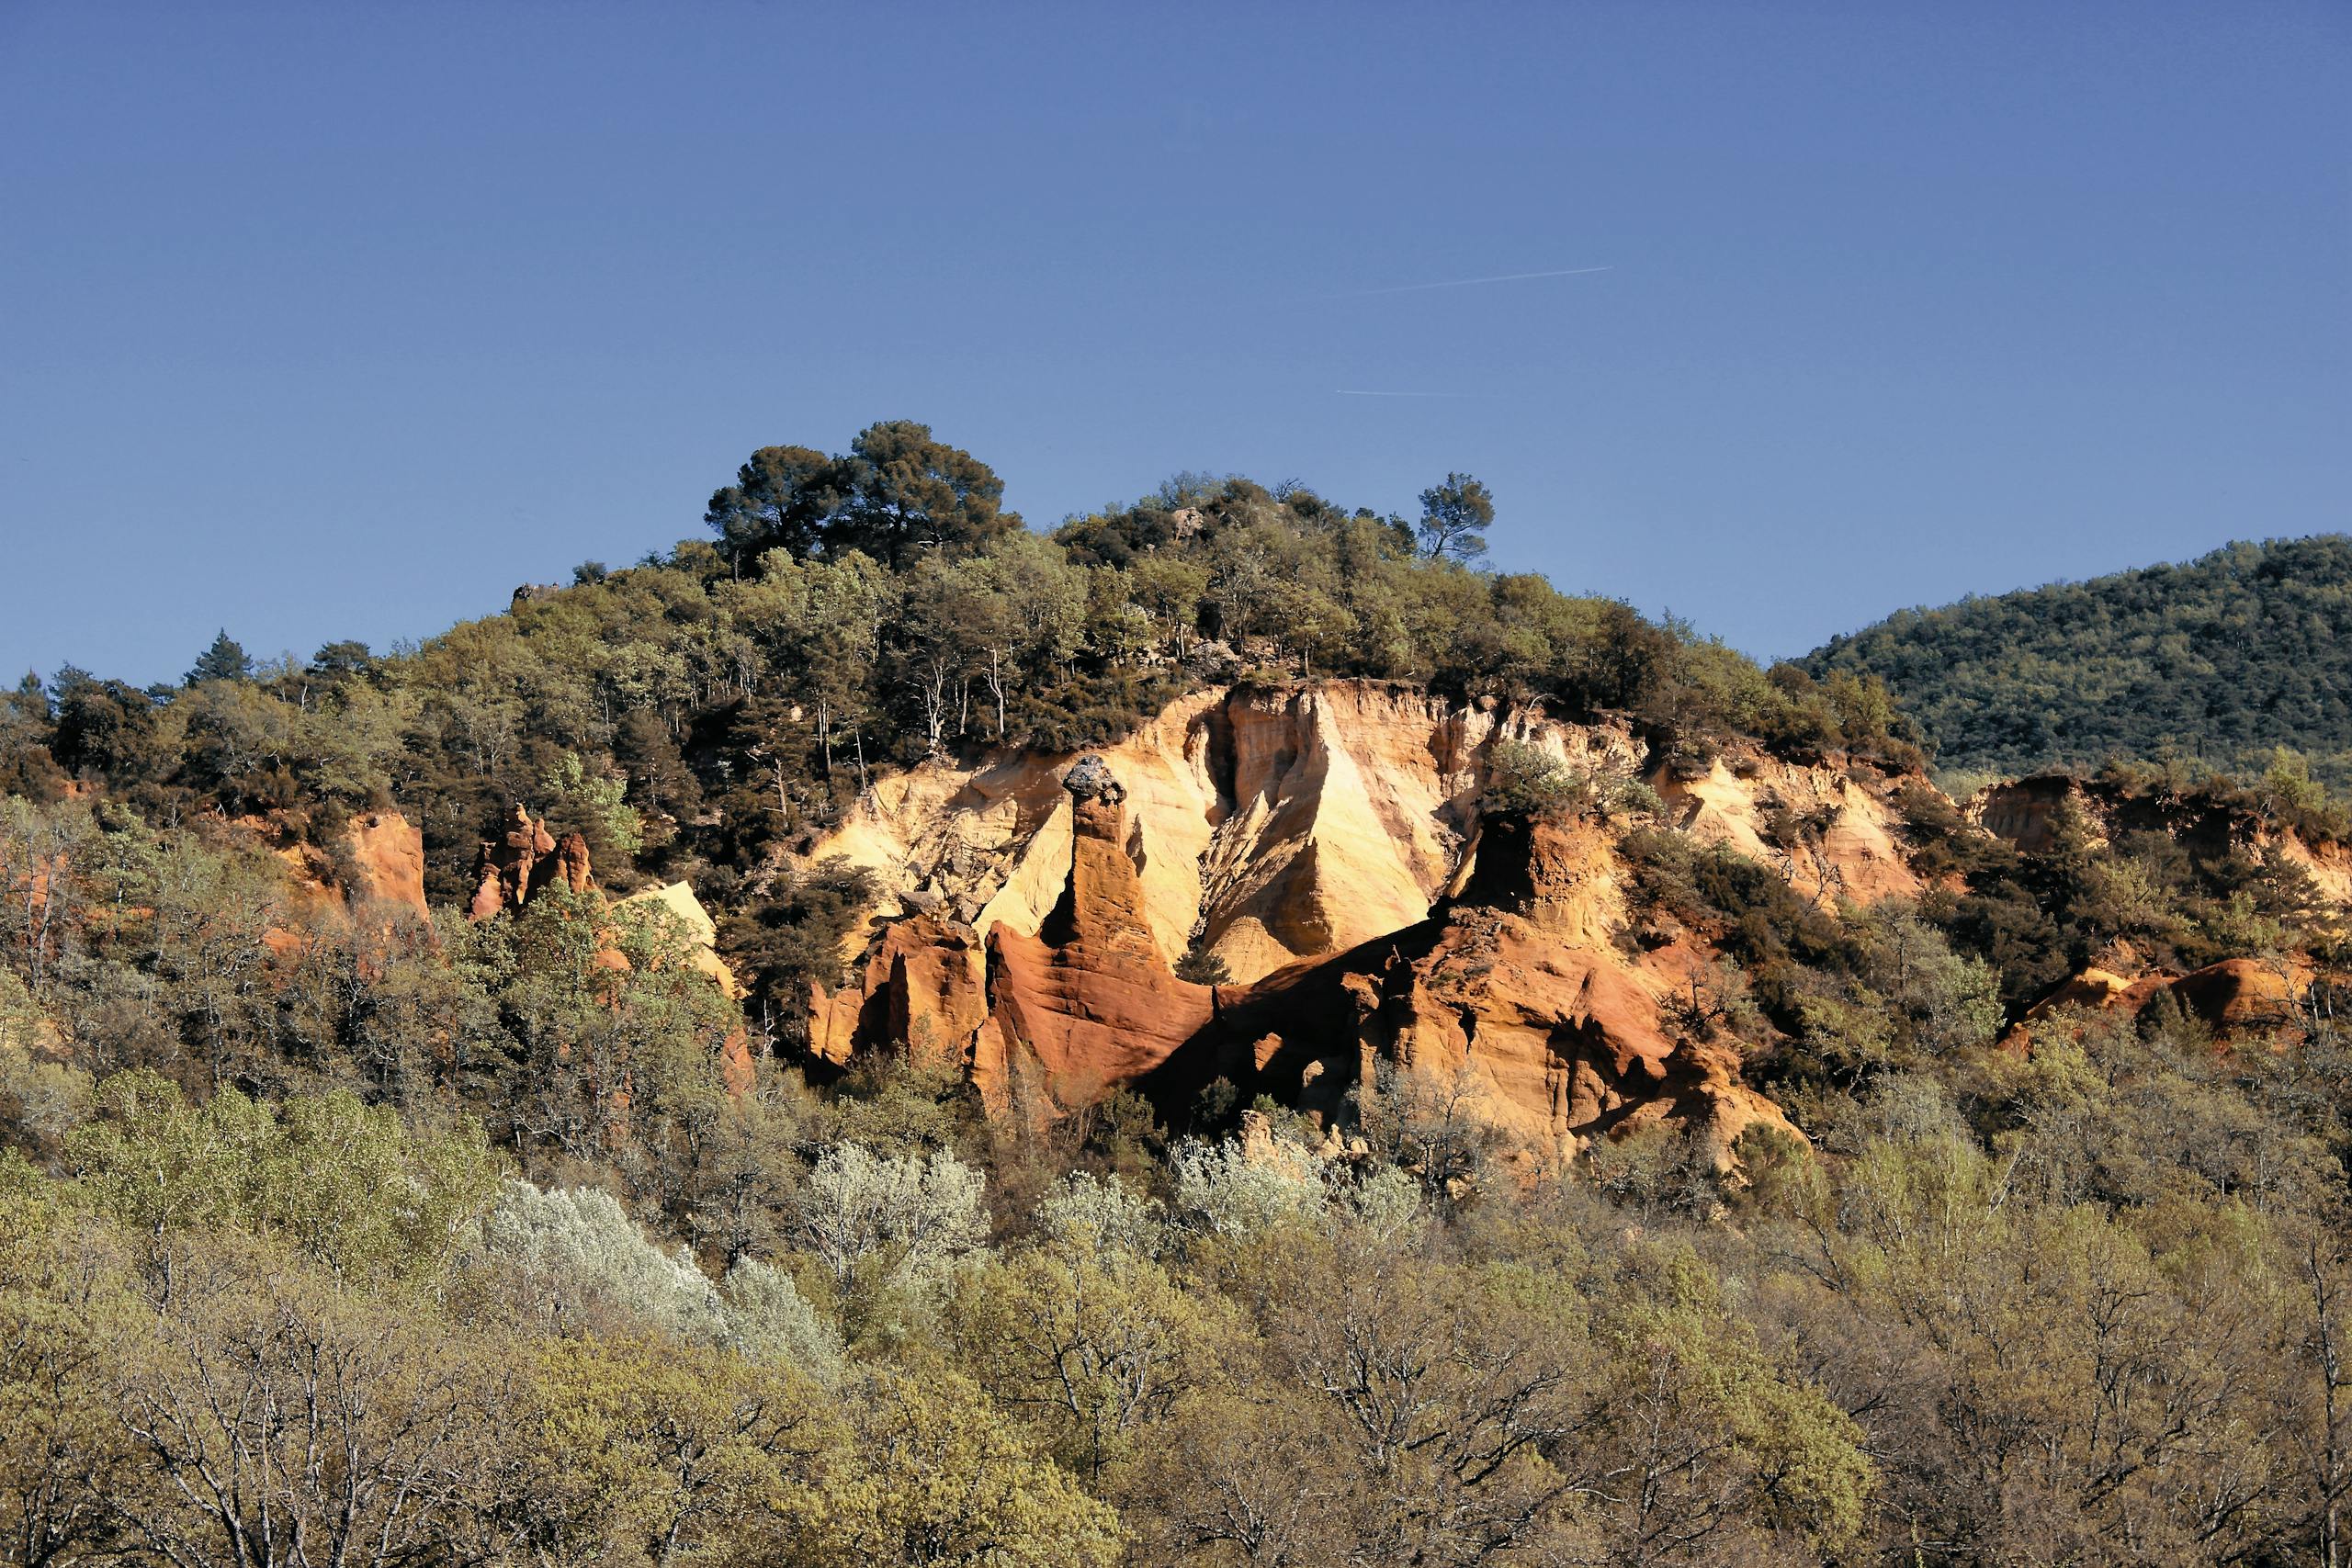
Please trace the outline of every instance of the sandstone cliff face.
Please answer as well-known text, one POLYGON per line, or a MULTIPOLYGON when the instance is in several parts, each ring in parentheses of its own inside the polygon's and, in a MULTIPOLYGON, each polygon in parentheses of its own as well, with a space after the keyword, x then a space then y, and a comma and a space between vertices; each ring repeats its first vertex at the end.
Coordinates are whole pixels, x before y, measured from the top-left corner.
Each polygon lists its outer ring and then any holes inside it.
MULTIPOLYGON (((2308 877, 2318 905, 2338 926, 2352 909, 2352 852, 2338 843, 2312 844, 2245 806, 2204 797, 2129 793, 2109 781, 2050 773, 1991 785, 1970 799, 1963 809, 1970 819, 2029 854, 2050 852, 2069 826, 2093 846, 2132 832, 2162 833, 2204 862, 2233 853, 2295 868, 2308 877)), ((2314 968, 2307 955, 2229 959, 2185 973, 2168 968, 2141 973, 2144 960, 2119 942, 2039 1002, 2003 1038, 2004 1047, 2023 1052, 2072 1011, 2115 1012, 2136 1018, 2159 1006, 2174 1007, 2203 1023, 2223 1045, 2251 1036, 2298 1036, 2298 1003, 2313 981, 2314 968)))
POLYGON ((579 833, 568 833, 559 841, 541 820, 535 818, 518 802, 503 837, 481 844, 477 866, 478 886, 469 907, 469 919, 478 922, 522 907, 538 889, 558 881, 576 894, 594 886, 586 841, 579 833))
POLYGON ((1736 1043, 1699 1041, 1668 1025, 1660 1003, 1688 979, 1680 956, 1668 953, 1631 959, 1609 939, 1623 913, 1617 864, 1603 828, 1490 823, 1472 883, 1426 920, 1313 968, 1280 975, 1230 1001, 1219 1024, 1216 1054, 1202 1053, 1193 1068, 1336 1117, 1349 1090, 1457 1095, 1468 1111, 1498 1128, 1522 1154, 1544 1164, 1569 1158, 1588 1140, 1661 1122, 1700 1132, 1724 1157, 1747 1126, 1758 1122, 1797 1137, 1776 1106, 1740 1082, 1736 1043))
POLYGON ((354 816, 342 829, 331 853, 306 840, 302 828, 277 814, 235 818, 233 826, 262 840, 287 868, 295 902, 316 919, 340 909, 356 917, 381 917, 397 909, 421 920, 429 919, 424 886, 424 853, 421 831, 397 811, 380 809, 354 816))
POLYGON ((865 968, 862 985, 833 996, 819 988, 811 1000, 810 1046, 819 1056, 841 1064, 860 1045, 898 1044, 959 1062, 992 1109, 1047 1115, 1091 1101, 1143 1077, 1205 1028, 1214 1014, 1212 991, 1174 977, 1147 918, 1148 894, 1129 846, 1135 838, 1124 792, 1095 761, 1070 773, 1069 857, 1054 905, 1033 935, 997 922, 985 934, 935 913, 894 922, 865 968))
MULTIPOLYGON (((1242 983, 1419 921, 1461 874, 1475 831, 1489 747, 1499 737, 1527 740, 1581 768, 1629 776, 1642 766, 1641 748, 1623 727, 1564 725, 1537 715, 1458 705, 1423 692, 1371 682, 1335 681, 1291 689, 1210 690, 1182 700, 1101 757, 1125 791, 1127 848, 1142 894, 1141 916, 1158 953, 1171 964, 1198 941, 1242 983)), ((982 936, 998 928, 1035 937, 1060 896, 1074 839, 1073 804, 1059 784, 1069 758, 1011 752, 967 769, 933 761, 878 784, 807 860, 838 858, 870 870, 885 891, 879 919, 928 909, 967 924, 982 936)))
POLYGON ((1706 843, 1723 843, 1741 855, 1780 868, 1800 896, 1832 902, 1840 897, 1867 904, 1886 897, 1916 897, 1925 889, 1899 847, 1900 818, 1886 789, 1832 767, 1794 763, 1753 753, 1713 762, 1706 776, 1687 781, 1662 774, 1657 786, 1681 829, 1706 843), (1774 818, 1792 819, 1809 829, 1792 836, 1775 831, 1774 818))
MULTIPOLYGON (((1522 739, 1594 774, 1634 778, 1645 761, 1627 729, 1457 705, 1376 683, 1335 682, 1287 691, 1209 692, 1186 700, 1097 760, 1001 755, 967 770, 932 763, 878 785, 810 859, 838 856, 870 869, 886 890, 874 940, 852 985, 810 998, 811 1051, 834 1064, 888 1045, 938 1051, 959 1062, 991 1105, 1054 1112, 1133 1084, 1174 1109, 1218 1077, 1340 1121, 1350 1088, 1393 1074, 1460 1089, 1514 1145, 1540 1160, 1566 1156, 1587 1139, 1662 1120, 1701 1129, 1721 1148, 1758 1121, 1790 1132, 1776 1108, 1740 1082, 1737 1043, 1694 1037, 1673 1021, 1671 1004, 1707 953, 1623 945, 1623 871, 1610 829, 1481 822, 1478 807, 1495 739, 1522 739), (1234 982, 1211 988, 1177 980, 1171 964, 1194 944, 1224 961, 1234 982)), ((1748 757, 1683 782, 1655 775, 1670 821, 1782 867, 1802 892, 1864 900, 1920 888, 1896 848, 1888 781, 1748 757), (1774 823, 1793 812, 1815 822, 1804 858, 1773 850, 1774 823)))
POLYGON ((345 889, 346 898, 355 903, 373 903, 404 909, 421 919, 429 918, 424 886, 424 854, 421 831, 396 811, 379 811, 354 818, 346 832, 348 862, 355 871, 355 884, 345 889))
POLYGON ((1033 1107, 1050 1112, 1092 1102, 1110 1091, 1142 1079, 1206 1028, 1215 1013, 1212 990, 1176 979, 1161 953, 1147 919, 1143 882, 1127 850, 1129 818, 1116 794, 1073 794, 1071 866, 1062 896, 1035 937, 999 924, 987 934, 990 1015, 974 1037, 969 1065, 974 1081, 990 1105, 1033 1107))

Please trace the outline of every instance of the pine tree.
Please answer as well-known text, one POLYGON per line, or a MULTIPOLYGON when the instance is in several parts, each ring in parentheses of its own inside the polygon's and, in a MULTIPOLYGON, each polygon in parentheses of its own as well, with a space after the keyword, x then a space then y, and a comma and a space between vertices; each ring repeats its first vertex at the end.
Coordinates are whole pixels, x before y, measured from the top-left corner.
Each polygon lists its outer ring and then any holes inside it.
POLYGON ((229 637, 223 627, 187 676, 184 683, 190 687, 211 681, 243 681, 250 678, 252 663, 242 646, 229 637))
POLYGON ((1484 554, 1487 547, 1483 533, 1495 520, 1493 498, 1482 483, 1467 474, 1449 473, 1444 482, 1421 493, 1423 515, 1418 528, 1425 554, 1431 559, 1448 557, 1465 561, 1484 554))

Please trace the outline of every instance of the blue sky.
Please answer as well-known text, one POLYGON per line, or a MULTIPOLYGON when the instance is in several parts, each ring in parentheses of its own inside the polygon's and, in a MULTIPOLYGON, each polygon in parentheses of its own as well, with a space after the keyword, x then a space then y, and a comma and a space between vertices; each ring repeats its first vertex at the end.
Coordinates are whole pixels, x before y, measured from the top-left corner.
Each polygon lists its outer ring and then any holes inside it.
POLYGON ((620 563, 698 532, 701 503, 752 446, 786 441, 838 449, 873 419, 912 416, 993 464, 1033 524, 1142 493, 1179 468, 1299 479, 1347 503, 1403 510, 1449 469, 1478 474, 1499 500, 1494 561, 1679 615, 1760 656, 1794 653, 1900 607, 2192 555, 2227 540, 2342 529, 2352 512, 2352 9, 2326 4, 1287 6, 133 5, 0 1, 0 671, 80 665, 141 682, 176 677, 221 624, 258 653, 429 635, 589 558, 620 563), (1396 293, 1402 286, 1583 266, 1608 271, 1396 293))

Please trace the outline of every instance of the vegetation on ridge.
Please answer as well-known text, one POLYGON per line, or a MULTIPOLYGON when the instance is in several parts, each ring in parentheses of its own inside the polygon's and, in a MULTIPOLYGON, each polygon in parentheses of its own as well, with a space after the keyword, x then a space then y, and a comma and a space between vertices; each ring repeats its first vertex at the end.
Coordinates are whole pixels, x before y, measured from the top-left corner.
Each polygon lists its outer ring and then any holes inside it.
POLYGON ((2340 789, 2352 784, 2352 536, 2333 536, 2230 545, 2183 565, 2166 565, 1899 614, 1854 635, 1836 638, 1801 662, 1817 679, 1845 671, 1883 681, 1934 741, 1943 766, 2014 775, 2056 765, 2096 767, 2112 760, 2197 760, 2214 771, 2260 773, 2279 746, 2307 754, 2312 774, 2340 789))
MULTIPOLYGON (((1633 884, 1621 942, 1702 953, 1676 1037, 1734 1040, 1814 1146, 1753 1134, 1736 1169, 1662 1126, 1598 1141, 1572 1165, 1510 1162, 1470 1082, 1375 1077, 1339 1130, 1273 1105, 1203 1104, 1186 1137, 1128 1093, 1041 1127, 990 1118, 954 1071, 909 1044, 822 1083, 758 1052, 833 956, 861 900, 851 878, 785 876, 775 852, 823 828, 875 767, 967 747, 1095 741, 1196 683, 1342 672, 1630 717, 1660 765, 1695 773, 1717 748, 1913 761, 1909 731, 1867 678, 1770 670, 1618 605, 1463 565, 1492 504, 1465 475, 1431 488, 1421 525, 1239 480, 1189 478, 1037 536, 1002 513, 992 474, 914 425, 888 424, 841 455, 766 448, 710 504, 717 538, 549 591, 388 658, 337 643, 300 666, 255 669, 224 631, 185 685, 147 693, 71 670, 0 702, 0 1564, 1037 1564, 2346 1562, 2352 1409, 2352 1055, 2340 1020, 2341 920, 2264 838, 2334 809, 2304 777, 2222 795, 2159 768, 2115 771, 2099 787, 2149 810, 2103 830, 2069 807, 2031 852, 1981 835, 1916 779, 1904 792, 1903 851, 1928 891, 1864 908, 1799 894, 1780 867, 1691 841, 1637 780, 1586 778, 1530 746, 1498 748, 1489 810, 1591 822, 1633 884), (713 904, 753 996, 740 1007, 693 965, 669 920, 552 884, 511 916, 464 920, 471 854, 516 799, 591 841, 601 880, 689 877, 713 904), (2180 1006, 2039 1020, 2027 1050, 2003 1033, 2060 979, 2120 953, 2152 969, 2235 959, 2307 978, 2228 1038, 2180 1006), (433 914, 320 912, 272 848, 336 852, 348 815, 391 805, 425 824, 433 914)), ((1838 825, 1833 807, 1767 819, 1767 849, 1796 863, 1838 825)))
POLYGON ((1000 511, 994 474, 916 423, 877 423, 838 457, 800 447, 762 448, 708 504, 714 535, 617 571, 587 562, 568 588, 519 592, 513 608, 382 658, 352 642, 330 645, 307 662, 254 671, 224 632, 184 686, 146 692, 72 668, 23 684, 0 705, 0 789, 53 801, 75 780, 162 824, 270 812, 327 851, 347 813, 395 803, 425 834, 427 894, 437 903, 467 898, 478 844, 501 833, 514 800, 587 838, 599 875, 625 891, 640 876, 689 880, 744 917, 735 934, 767 978, 788 992, 808 972, 761 964, 787 907, 841 899, 770 880, 771 851, 820 832, 878 767, 957 748, 1002 743, 1066 751, 1115 739, 1175 695, 1204 683, 1340 673, 1414 682, 1461 696, 1545 701, 1566 714, 1625 711, 1659 744, 1701 758, 1724 735, 1748 733, 1799 752, 1846 747, 1903 763, 1918 754, 1884 695, 1864 680, 1760 670, 1732 650, 1606 599, 1565 596, 1539 576, 1474 571, 1456 561, 1493 516, 1491 497, 1469 476, 1453 475, 1428 493, 1425 530, 1294 487, 1181 475, 1139 502, 1069 520, 1046 538, 1000 511))

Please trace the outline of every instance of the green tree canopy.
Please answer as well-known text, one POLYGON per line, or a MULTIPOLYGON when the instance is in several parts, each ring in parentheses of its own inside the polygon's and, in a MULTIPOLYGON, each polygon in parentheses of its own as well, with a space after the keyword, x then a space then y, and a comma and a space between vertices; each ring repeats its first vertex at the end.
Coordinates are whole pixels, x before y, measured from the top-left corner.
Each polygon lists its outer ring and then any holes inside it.
POLYGON ((2314 773, 2339 787, 2352 779, 2352 536, 2335 535, 2231 545, 2198 559, 1899 614, 1816 650, 1802 662, 1816 677, 1844 671, 1881 678, 1931 737, 1944 765, 2018 773, 2056 764, 2098 764, 2111 758, 2200 758, 2216 766, 2260 773, 2275 746, 2290 746, 2315 759, 2314 773))
POLYGON ((224 628, 220 630, 187 675, 184 683, 192 686, 209 682, 248 680, 252 671, 252 661, 241 645, 228 636, 224 628))
POLYGON ((927 424, 900 420, 877 423, 858 434, 848 454, 830 456, 803 446, 762 447, 740 468, 736 483, 714 493, 705 521, 720 537, 722 550, 739 568, 772 549, 785 549, 798 558, 858 550, 896 569, 910 565, 923 550, 966 551, 1020 526, 1018 516, 1001 512, 1002 482, 989 466, 967 452, 937 440, 927 424))
POLYGON ((1492 497, 1483 483, 1467 474, 1449 473, 1443 482, 1421 492, 1422 517, 1417 530, 1427 557, 1468 561, 1485 554, 1487 546, 1483 532, 1494 523, 1495 510, 1492 497))

